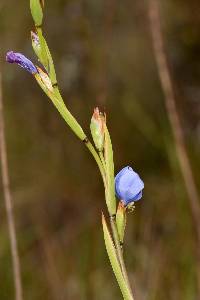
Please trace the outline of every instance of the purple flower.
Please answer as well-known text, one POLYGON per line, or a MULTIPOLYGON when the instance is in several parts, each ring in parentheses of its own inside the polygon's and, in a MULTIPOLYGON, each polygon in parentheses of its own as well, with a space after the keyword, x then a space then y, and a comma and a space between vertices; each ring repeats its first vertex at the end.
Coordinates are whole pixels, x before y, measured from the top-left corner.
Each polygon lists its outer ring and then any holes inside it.
POLYGON ((20 66, 25 69, 32 74, 36 74, 38 72, 36 66, 27 58, 22 54, 21 53, 17 53, 12 51, 8 51, 6 55, 6 61, 10 63, 16 63, 20 66))
POLYGON ((142 197, 142 191, 144 187, 144 184, 137 173, 133 171, 134 170, 130 167, 128 166, 124 168, 116 175, 115 180, 115 189, 116 195, 123 203, 126 207, 129 203, 140 200, 142 197))

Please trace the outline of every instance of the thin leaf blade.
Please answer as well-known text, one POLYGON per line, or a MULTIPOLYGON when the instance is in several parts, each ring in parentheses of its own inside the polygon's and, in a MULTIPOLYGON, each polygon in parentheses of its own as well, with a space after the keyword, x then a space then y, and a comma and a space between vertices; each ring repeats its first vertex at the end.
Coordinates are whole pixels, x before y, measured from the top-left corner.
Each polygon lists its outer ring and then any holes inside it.
POLYGON ((105 128, 105 139, 104 152, 106 167, 106 179, 107 183, 106 190, 106 201, 108 209, 110 215, 115 215, 116 213, 116 202, 114 184, 114 171, 113 152, 112 145, 110 135, 106 125, 105 128))
POLYGON ((114 273, 118 283, 123 296, 124 300, 134 300, 127 286, 121 270, 121 269, 117 256, 113 241, 110 234, 104 215, 102 213, 102 221, 104 237, 105 244, 108 256, 114 273))

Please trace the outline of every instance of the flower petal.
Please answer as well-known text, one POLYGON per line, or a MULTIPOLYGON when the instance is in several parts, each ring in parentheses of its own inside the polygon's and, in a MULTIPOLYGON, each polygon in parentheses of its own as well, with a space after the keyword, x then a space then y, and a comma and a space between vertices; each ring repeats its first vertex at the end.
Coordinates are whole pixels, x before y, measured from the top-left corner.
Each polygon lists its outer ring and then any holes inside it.
POLYGON ((27 58, 22 54, 21 53, 17 53, 12 51, 8 51, 6 55, 6 61, 10 63, 16 63, 20 66, 25 69, 32 74, 36 74, 37 73, 37 69, 35 65, 27 58))
POLYGON ((136 172, 134 172, 132 168, 128 166, 124 168, 116 175, 115 180, 115 187, 116 195, 119 199, 123 201, 125 205, 129 204, 131 202, 140 200, 142 196, 142 190, 144 187, 144 183, 136 172))

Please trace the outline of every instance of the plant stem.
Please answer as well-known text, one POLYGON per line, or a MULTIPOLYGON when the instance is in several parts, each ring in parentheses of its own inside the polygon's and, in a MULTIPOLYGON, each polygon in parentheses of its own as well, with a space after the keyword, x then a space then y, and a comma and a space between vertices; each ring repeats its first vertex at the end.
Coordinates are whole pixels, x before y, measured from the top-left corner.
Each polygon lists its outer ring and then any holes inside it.
POLYGON ((13 204, 12 197, 10 189, 10 182, 8 169, 7 152, 6 146, 5 129, 4 119, 3 112, 3 106, 1 76, 0 72, 0 155, 1 165, 2 177, 3 191, 5 202, 7 216, 8 224, 9 236, 11 247, 11 251, 13 267, 13 272, 15 288, 15 300, 22 300, 23 298, 22 286, 21 277, 21 272, 19 256, 17 244, 17 240, 15 224, 13 209, 13 204))
POLYGON ((100 172, 101 173, 104 184, 105 187, 106 185, 106 180, 104 167, 99 156, 94 147, 88 139, 86 139, 85 144, 88 149, 91 153, 95 160, 99 168, 100 172))
POLYGON ((100 151, 99 154, 100 158, 104 168, 104 170, 106 170, 106 166, 104 157, 103 152, 104 151, 100 151))
MULTIPOLYGON (((80 140, 82 140, 79 134, 78 136, 75 131, 73 129, 73 123, 71 127, 67 121, 68 116, 66 116, 66 114, 68 115, 70 114, 72 118, 74 118, 74 123, 76 122, 77 125, 81 128, 83 136, 85 136, 84 140, 83 141, 85 145, 88 149, 94 158, 98 166, 103 180, 105 188, 106 186, 106 185, 105 166, 105 162, 103 163, 100 158, 97 152, 92 144, 86 136, 78 122, 67 109, 62 97, 59 91, 60 90, 56 88, 56 97, 52 97, 52 99, 51 99, 58 110, 59 111, 66 122, 71 128, 80 140)), ((49 97, 48 93, 47 96, 49 97)))
POLYGON ((198 190, 193 173, 193 172, 186 146, 184 132, 177 107, 175 90, 169 66, 167 59, 167 55, 165 50, 164 39, 161 26, 161 18, 158 0, 149 0, 148 15, 149 13, 149 22, 152 38, 153 48, 157 66, 158 73, 163 91, 167 112, 172 130, 178 160, 185 184, 186 189, 192 217, 194 228, 196 235, 196 242, 197 248, 196 259, 198 291, 198 299, 200 299, 200 207, 199 194, 198 190))
POLYGON ((120 244, 119 237, 116 224, 115 216, 111 216, 110 218, 110 222, 112 231, 115 244, 117 254, 121 267, 124 278, 127 284, 127 286, 129 290, 132 297, 132 299, 134 299, 133 296, 129 280, 125 264, 123 256, 122 251, 120 244))
POLYGON ((120 265, 116 250, 114 243, 109 231, 103 214, 102 215, 102 222, 104 235, 104 239, 107 252, 111 265, 117 281, 118 283, 123 296, 124 300, 134 300, 126 282, 124 276, 122 272, 121 265, 120 265))
MULTIPOLYGON (((109 145, 107 150, 111 151, 111 155, 108 158, 108 162, 110 167, 112 172, 108 172, 111 170, 107 167, 106 162, 102 151, 97 152, 94 147, 85 134, 82 128, 77 121, 73 116, 68 110, 59 91, 58 86, 54 87, 54 94, 49 93, 42 83, 39 77, 35 75, 35 77, 41 87, 47 95, 52 101, 55 106, 61 115, 72 130, 77 136, 83 142, 90 152, 98 165, 103 181, 106 192, 110 182, 111 185, 111 179, 109 182, 109 174, 113 180, 113 186, 114 184, 114 175, 113 156, 112 147, 108 130, 107 133, 107 137, 109 145), (109 161, 112 160, 112 163, 109 161)), ((119 267, 121 270, 125 285, 127 285, 127 290, 130 296, 126 299, 130 300, 134 300, 131 289, 126 269, 123 257, 118 233, 116 223, 115 217, 111 217, 110 219, 114 242, 116 249, 116 256, 119 263, 119 267)), ((112 210, 115 215, 116 211, 116 207, 112 210)), ((112 194, 112 188, 111 190, 111 196, 112 194)), ((114 189, 113 192, 114 194, 114 189)), ((109 211, 109 206, 108 209, 109 211)))

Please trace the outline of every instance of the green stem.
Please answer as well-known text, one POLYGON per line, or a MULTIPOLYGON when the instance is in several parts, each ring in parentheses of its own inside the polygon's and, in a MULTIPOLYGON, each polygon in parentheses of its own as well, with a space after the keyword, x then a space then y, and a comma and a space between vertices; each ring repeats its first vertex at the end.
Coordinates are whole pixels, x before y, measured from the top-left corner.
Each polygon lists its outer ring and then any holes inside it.
POLYGON ((116 250, 113 240, 111 236, 104 217, 102 214, 102 222, 104 235, 104 239, 107 252, 113 271, 116 277, 116 279, 118 283, 123 296, 123 299, 126 300, 133 300, 132 294, 130 290, 129 289, 122 272, 121 265, 120 265, 116 250))
POLYGON ((63 99, 60 93, 58 85, 54 87, 54 92, 57 98, 64 104, 65 104, 63 99))
MULTIPOLYGON (((101 150, 98 154, 94 147, 88 139, 78 122, 68 110, 65 104, 61 95, 57 84, 54 86, 53 84, 54 93, 50 94, 39 78, 35 75, 36 79, 44 91, 54 104, 66 122, 70 127, 74 133, 78 136, 79 139, 83 141, 95 160, 99 168, 104 183, 105 191, 107 188, 107 180, 110 174, 107 170, 107 168, 103 153, 101 150)), ((122 252, 120 245, 119 235, 118 234, 115 217, 111 217, 110 220, 114 241, 116 249, 116 256, 112 256, 112 251, 109 251, 108 243, 107 245, 108 249, 107 249, 110 260, 113 261, 113 257, 119 262, 119 271, 121 267, 121 272, 117 272, 116 264, 115 267, 115 273, 123 295, 125 298, 123 299, 134 300, 131 289, 125 265, 122 252), (119 279, 121 274, 121 280, 119 279)), ((48 47, 42 33, 42 29, 38 27, 37 30, 42 51, 42 61, 45 66, 47 66, 50 59, 51 65, 50 73, 49 75, 51 80, 56 82, 56 76, 52 58, 48 47)), ((113 177, 114 175, 114 168, 113 170, 113 177)), ((112 146, 111 148, 111 154, 112 152, 112 146)))
POLYGON ((120 244, 119 237, 118 233, 117 228, 115 217, 111 216, 110 218, 110 222, 112 231, 115 244, 116 248, 117 255, 120 263, 123 275, 125 280, 127 284, 127 286, 132 297, 132 300, 134 299, 133 296, 129 280, 125 264, 123 256, 122 251, 120 244))
POLYGON ((105 171, 106 169, 106 165, 103 153, 103 151, 99 151, 99 155, 104 168, 105 171))
POLYGON ((100 158, 97 152, 91 143, 86 136, 82 128, 78 122, 68 110, 59 91, 58 87, 54 87, 54 94, 48 92, 48 91, 44 85, 43 85, 38 76, 34 76, 43 90, 52 101, 55 106, 63 118, 72 130, 77 136, 80 140, 84 142, 86 146, 91 153, 95 160, 98 166, 103 179, 104 185, 106 188, 106 183, 105 170, 100 158))
MULTIPOLYGON (((98 166, 103 179, 104 185, 106 184, 105 172, 105 168, 102 161, 101 160, 97 152, 94 147, 91 143, 87 137, 84 141, 86 146, 94 158, 98 166)), ((61 95, 57 86, 56 88, 53 89, 56 91, 56 94, 58 98, 61 102, 62 103, 65 105, 65 104, 61 95)))
MULTIPOLYGON (((99 168, 104 184, 105 189, 107 189, 106 170, 106 166, 104 158, 102 151, 98 154, 94 147, 88 139, 77 121, 73 116, 68 110, 66 107, 58 88, 56 86, 54 89, 54 94, 50 94, 46 88, 41 82, 39 78, 35 76, 36 80, 37 80, 41 87, 54 104, 66 122, 77 136, 79 139, 83 141, 95 160, 99 168)), ((134 300, 130 286, 130 285, 122 253, 118 234, 117 229, 115 218, 112 217, 110 220, 116 249, 117 255, 123 276, 129 292, 131 296, 130 300, 134 300)))
POLYGON ((93 156, 99 168, 100 172, 101 173, 104 184, 105 187, 106 185, 106 180, 104 167, 100 158, 94 147, 88 139, 87 138, 85 144, 86 146, 93 156))

